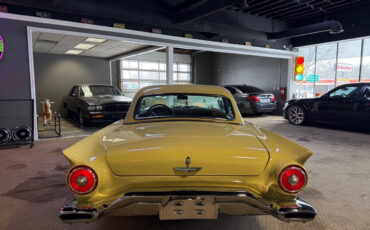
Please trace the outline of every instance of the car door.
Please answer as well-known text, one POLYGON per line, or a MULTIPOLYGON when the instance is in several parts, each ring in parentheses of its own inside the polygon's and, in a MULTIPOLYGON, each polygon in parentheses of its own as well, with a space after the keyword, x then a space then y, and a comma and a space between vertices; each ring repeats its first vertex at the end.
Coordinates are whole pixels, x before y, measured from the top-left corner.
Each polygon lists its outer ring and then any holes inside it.
POLYGON ((353 85, 347 86, 349 85, 345 85, 336 88, 331 91, 323 96, 317 101, 315 102, 313 115, 315 120, 329 122, 344 122, 349 119, 349 115, 352 113, 353 107, 353 96, 358 91, 359 86, 353 85))
POLYGON ((365 126, 368 128, 370 128, 370 85, 365 85, 363 90, 360 94, 357 105, 355 108, 356 110, 356 119, 360 125, 365 126))
POLYGON ((359 120, 361 115, 360 109, 361 111, 361 105, 363 101, 363 85, 358 85, 356 86, 352 86, 348 87, 348 91, 350 91, 352 87, 354 89, 340 102, 339 107, 343 124, 347 125, 351 125, 351 124, 355 125, 359 124, 359 120))

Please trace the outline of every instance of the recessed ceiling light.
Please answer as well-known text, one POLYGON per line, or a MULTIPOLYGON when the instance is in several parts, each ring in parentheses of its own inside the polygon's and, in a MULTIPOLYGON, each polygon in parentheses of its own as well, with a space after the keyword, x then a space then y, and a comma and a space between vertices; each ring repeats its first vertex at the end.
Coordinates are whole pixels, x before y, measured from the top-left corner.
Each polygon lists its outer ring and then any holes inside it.
POLYGON ((84 41, 91 42, 101 43, 106 41, 106 39, 96 38, 88 38, 84 41))
POLYGON ((78 49, 82 49, 86 50, 91 48, 95 46, 95 44, 91 44, 81 43, 77 45, 73 48, 78 49))
POLYGON ((68 51, 64 53, 68 54, 72 54, 77 55, 83 52, 84 51, 78 50, 68 50, 68 51))

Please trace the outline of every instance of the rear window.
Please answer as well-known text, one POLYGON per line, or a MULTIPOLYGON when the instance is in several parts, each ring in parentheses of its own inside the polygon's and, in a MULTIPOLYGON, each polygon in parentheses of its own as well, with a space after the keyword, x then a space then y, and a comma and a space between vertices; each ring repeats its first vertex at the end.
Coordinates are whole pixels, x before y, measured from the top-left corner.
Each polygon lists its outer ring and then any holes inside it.
POLYGON ((235 114, 230 100, 224 96, 210 95, 186 94, 166 94, 164 95, 153 95, 141 97, 138 101, 135 111, 134 118, 137 119, 166 118, 213 118, 229 120, 235 120, 235 114))
POLYGON ((255 93, 262 92, 264 91, 256 87, 244 85, 242 86, 234 86, 243 92, 244 93, 255 93))

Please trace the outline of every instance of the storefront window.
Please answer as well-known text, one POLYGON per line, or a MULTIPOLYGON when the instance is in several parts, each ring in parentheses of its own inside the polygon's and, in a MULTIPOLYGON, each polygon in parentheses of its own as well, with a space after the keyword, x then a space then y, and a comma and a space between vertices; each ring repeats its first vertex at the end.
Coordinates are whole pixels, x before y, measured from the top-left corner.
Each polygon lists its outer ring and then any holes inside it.
POLYGON ((338 58, 337 71, 337 85, 348 83, 358 82, 359 80, 360 63, 361 51, 361 40, 346 41, 344 42, 339 42, 338 58))
POLYGON ((364 42, 363 52, 362 69, 361 78, 361 82, 370 82, 370 39, 365 39, 364 42))
POLYGON ((320 96, 324 94, 335 87, 335 69, 336 61, 337 43, 330 43, 326 44, 318 45, 317 47, 316 68, 315 75, 317 75, 314 81, 315 87, 315 96, 320 96))

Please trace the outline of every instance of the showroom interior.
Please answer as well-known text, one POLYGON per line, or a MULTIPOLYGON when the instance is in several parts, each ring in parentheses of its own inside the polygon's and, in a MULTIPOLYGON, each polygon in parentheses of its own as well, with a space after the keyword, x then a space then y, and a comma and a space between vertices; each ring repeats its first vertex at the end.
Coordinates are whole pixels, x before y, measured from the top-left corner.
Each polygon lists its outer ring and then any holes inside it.
MULTIPOLYGON (((106 1, 38 1, 18 1, 0 0, 0 150, 1 174, 0 204, 7 208, 0 211, 0 229, 119 229, 126 225, 128 229, 314 229, 368 229, 370 225, 369 211, 370 195, 369 161, 370 81, 370 29, 366 24, 369 19, 370 2, 363 0, 289 0, 285 1, 259 0, 170 0, 106 1), (87 225, 83 223, 64 224, 57 213, 61 206, 75 198, 66 185, 66 178, 73 160, 64 157, 62 151, 95 135, 102 135, 102 145, 111 141, 113 147, 124 138, 111 139, 100 131, 111 124, 125 126, 125 116, 139 107, 131 108, 144 87, 154 90, 162 85, 179 86, 203 85, 220 86, 233 97, 245 124, 252 123, 258 132, 271 131, 309 149, 314 153, 305 165, 309 179, 305 189, 297 195, 315 207, 317 214, 313 221, 283 222, 267 215, 250 216, 219 215, 215 220, 161 220, 152 216, 105 216, 87 225), (83 107, 94 87, 112 88, 114 95, 99 95, 93 100, 118 100, 127 105, 126 111, 111 115, 102 104, 99 112, 99 104, 83 107), (320 105, 320 101, 342 86, 341 96, 348 88, 357 87, 364 91, 361 103, 343 99, 340 105, 334 105, 330 98, 320 105), (245 104, 262 104, 264 95, 271 95, 272 110, 244 110, 245 104), (291 108, 303 109, 301 123, 291 121, 291 108), (312 121, 322 106, 329 110, 324 115, 327 122, 312 121), (353 112, 361 112, 357 117, 366 121, 355 122, 348 109, 355 102, 353 112), (256 89, 255 94, 243 91, 248 87, 256 89), (242 93, 241 99, 236 96, 235 91, 242 93), (340 123, 331 124, 337 117, 340 123)), ((183 149, 202 141, 203 131, 194 129, 194 143, 181 143, 183 149)), ((285 148, 276 141, 278 148, 265 146, 268 152, 285 148)), ((186 160, 186 167, 197 163, 193 157, 186 160)), ((249 136, 236 131, 228 136, 249 136)), ((269 141, 268 136, 262 136, 260 142, 269 141)), ((140 144, 143 140, 139 138, 132 142, 140 144)), ((140 159, 131 159, 133 166, 140 159)), ((161 125, 153 121, 152 128, 161 125)), ((153 133, 145 137, 158 138, 153 133)), ((160 129, 155 132, 168 132, 160 129)), ((77 161, 82 163, 82 156, 77 161)), ((222 161, 217 164, 222 168, 222 161)))

